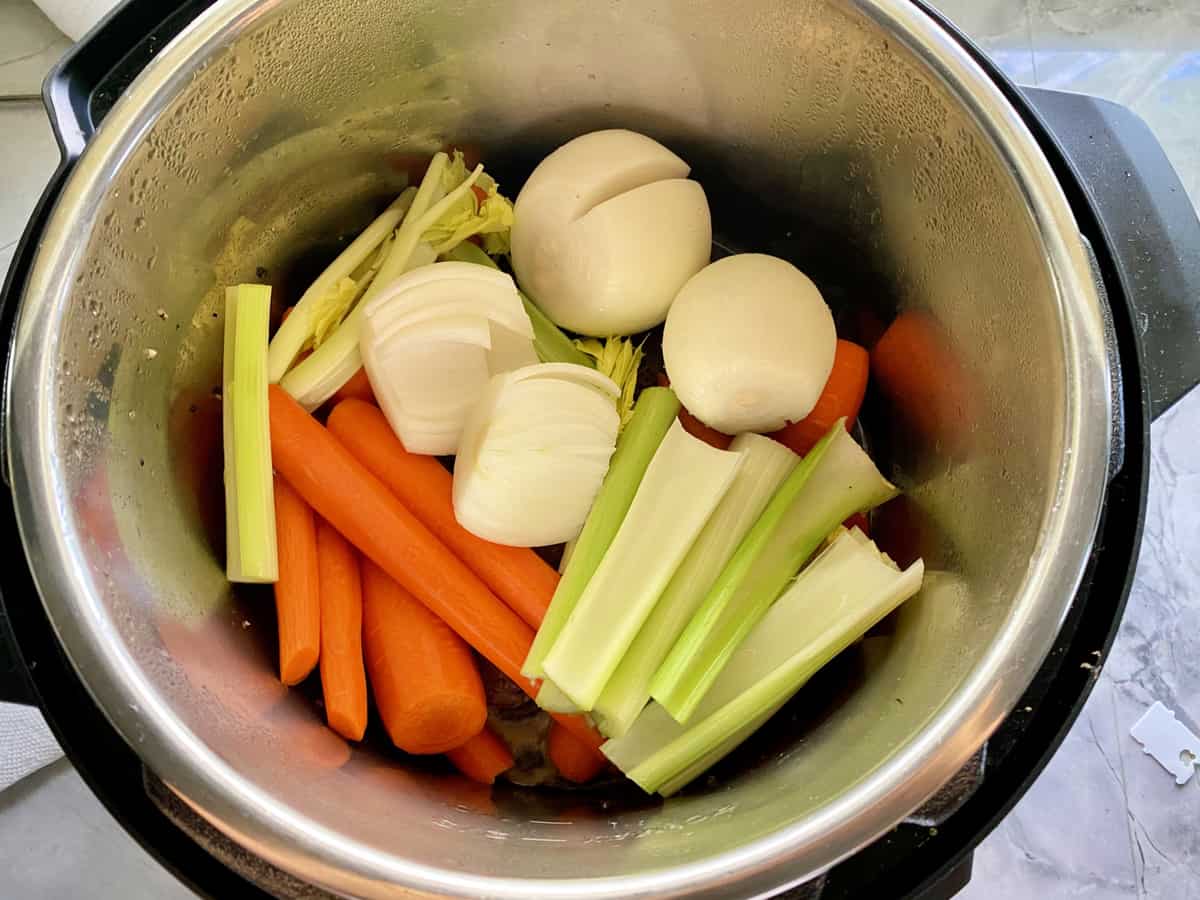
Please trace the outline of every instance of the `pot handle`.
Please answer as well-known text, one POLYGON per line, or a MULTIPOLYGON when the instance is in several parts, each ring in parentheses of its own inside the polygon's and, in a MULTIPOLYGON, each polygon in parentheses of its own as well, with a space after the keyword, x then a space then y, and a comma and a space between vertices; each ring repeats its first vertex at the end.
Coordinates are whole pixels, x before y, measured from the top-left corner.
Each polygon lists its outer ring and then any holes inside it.
POLYGON ((216 0, 125 0, 98 22, 52 69, 43 86, 43 96, 64 160, 77 158, 107 112, 133 80, 159 51, 216 0))
MULTIPOLYGON (((115 100, 160 49, 215 0, 184 0, 172 3, 165 0, 128 0, 112 11, 60 60, 44 81, 43 97, 62 158, 38 201, 20 239, 0 291, 0 364, 6 372, 19 304, 29 274, 38 241, 74 163, 115 100)), ((0 701, 33 703, 37 702, 10 623, 0 598, 0 701)), ((0 478, 11 487, 7 450, 7 382, 0 411, 0 478)), ((11 499, 5 496, 4 518, 11 518, 11 499)))
POLYGON ((1107 240, 1142 346, 1142 363, 1147 378, 1150 416, 1157 418, 1200 381, 1200 221, 1189 197, 1160 145, 1144 121, 1126 107, 1095 97, 1036 88, 1021 88, 1057 139, 1082 181, 1107 240))

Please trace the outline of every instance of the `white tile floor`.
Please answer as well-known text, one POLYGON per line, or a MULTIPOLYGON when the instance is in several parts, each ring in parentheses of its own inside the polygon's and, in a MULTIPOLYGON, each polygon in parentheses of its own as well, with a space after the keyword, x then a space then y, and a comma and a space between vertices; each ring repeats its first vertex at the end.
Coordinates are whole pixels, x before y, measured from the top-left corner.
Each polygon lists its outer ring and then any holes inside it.
MULTIPOLYGON (((1200 394, 1194 394, 1155 426, 1153 441, 1162 449, 1155 461, 1146 547, 1122 636, 1101 681, 1065 745, 1015 811, 976 853, 976 877, 962 896, 968 900, 1036 897, 1055 900, 1077 897, 1188 900, 1200 899, 1200 778, 1181 790, 1128 739, 1127 730, 1149 701, 1148 684, 1195 721, 1200 715, 1200 660, 1172 658, 1172 650, 1200 630, 1196 599, 1200 586, 1194 551, 1200 536, 1200 518, 1180 514, 1200 507, 1200 466, 1193 452, 1200 429, 1200 394)), ((1194 200, 1200 199, 1200 0, 966 0, 944 0, 940 5, 1020 82, 1098 93, 1133 107, 1156 131, 1194 200)), ((66 763, 58 763, 0 796, 0 896, 35 900, 186 897, 190 895, 122 833, 66 763)), ((0 99, 0 273, 5 272, 24 221, 58 157, 40 105, 0 99)), ((0 0, 0 97, 37 94, 43 74, 68 45, 26 0, 0 0)))

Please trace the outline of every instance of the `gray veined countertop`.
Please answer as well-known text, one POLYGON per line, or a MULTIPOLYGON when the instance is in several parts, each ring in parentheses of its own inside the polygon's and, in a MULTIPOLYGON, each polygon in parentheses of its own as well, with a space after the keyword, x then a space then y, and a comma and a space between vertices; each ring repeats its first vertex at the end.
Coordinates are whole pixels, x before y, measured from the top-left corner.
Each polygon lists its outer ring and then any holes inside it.
MULTIPOLYGON (((1157 900, 1200 899, 1200 776, 1181 788, 1128 735, 1130 727, 1156 698, 1196 731, 1200 729, 1200 508, 1200 391, 1194 391, 1153 426, 1149 506, 1137 577, 1117 643, 1082 714, 1057 755, 1016 809, 976 852, 974 879, 960 897, 970 900, 1153 898, 1157 900)), ((1127 105, 1145 118, 1164 146, 1194 203, 1200 202, 1200 0, 934 0, 1019 83, 1097 94, 1127 105)), ((66 763, 57 763, 0 795, 0 894, 8 898, 162 898, 190 896, 115 825, 66 763)), ((56 161, 56 150, 37 101, 0 100, 0 273, 6 269, 24 221, 56 161)), ((68 45, 26 0, 0 0, 0 96, 36 95, 42 75, 68 45)))

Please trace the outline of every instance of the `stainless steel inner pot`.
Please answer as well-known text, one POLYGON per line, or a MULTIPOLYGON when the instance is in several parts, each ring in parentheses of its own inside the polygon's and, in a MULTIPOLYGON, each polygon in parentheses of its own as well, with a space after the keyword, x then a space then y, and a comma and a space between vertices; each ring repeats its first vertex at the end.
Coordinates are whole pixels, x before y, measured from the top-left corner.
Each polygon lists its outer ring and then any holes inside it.
POLYGON ((69 180, 45 233, 25 295, 8 379, 10 458, 23 539, 49 616, 95 699, 148 766, 233 839, 300 877, 351 896, 630 897, 677 894, 751 896, 810 878, 898 822, 958 769, 1008 711, 1047 653, 1088 556, 1104 491, 1111 414, 1101 312, 1082 241, 1053 174, 1017 115, 957 44, 918 9, 898 0, 782 0, 514 3, 473 0, 221 0, 159 54, 108 116, 69 180), (845 327, 918 308, 934 319, 962 370, 931 388, 934 404, 953 397, 956 433, 931 436, 892 426, 884 403, 873 411, 885 465, 908 492, 909 534, 933 570, 926 587, 869 646, 800 698, 734 764, 666 804, 644 797, 480 790, 454 775, 346 744, 325 729, 313 703, 274 678, 268 592, 231 597, 213 537, 222 514, 211 487, 220 472, 218 375, 224 284, 264 279, 294 293, 306 269, 395 194, 419 158, 447 142, 474 144, 510 187, 539 155, 582 131, 615 125, 647 131, 685 156, 711 196, 717 232, 731 245, 787 255, 815 276, 845 327))

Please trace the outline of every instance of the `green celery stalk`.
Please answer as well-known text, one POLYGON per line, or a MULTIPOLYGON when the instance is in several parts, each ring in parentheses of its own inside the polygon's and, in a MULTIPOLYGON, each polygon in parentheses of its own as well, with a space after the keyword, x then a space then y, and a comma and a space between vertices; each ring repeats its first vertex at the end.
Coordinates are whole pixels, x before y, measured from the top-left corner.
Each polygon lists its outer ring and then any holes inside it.
POLYGON ((526 678, 539 679, 544 676, 543 663, 618 531, 654 454, 679 412, 680 404, 672 390, 654 387, 643 390, 628 426, 621 432, 604 481, 577 540, 568 565, 559 582, 544 620, 536 635, 522 670, 526 678))
POLYGON ((321 308, 343 278, 348 277, 377 251, 409 211, 417 192, 416 188, 408 188, 338 255, 305 292, 270 341, 268 362, 270 382, 277 383, 283 378, 304 345, 312 335, 321 308))
MULTIPOLYGON (((529 298, 521 291, 520 296, 533 328, 535 350, 540 361, 546 363, 570 363, 595 368, 594 361, 577 347, 547 315, 529 298)), ((449 260, 467 262, 499 268, 491 257, 483 250, 470 241, 464 241, 445 253, 442 258, 449 260)))
POLYGON ((734 439, 729 449, 743 454, 743 462, 734 480, 605 687, 592 711, 598 727, 609 738, 623 735, 649 701, 651 680, 703 600, 705 595, 782 482, 799 462, 799 457, 782 444, 761 435, 743 434, 734 439))
POLYGON ((652 703, 623 738, 607 742, 601 750, 645 790, 666 796, 679 789, 734 748, 785 703, 818 670, 921 588, 924 567, 920 560, 902 572, 870 542, 844 531, 806 570, 767 613, 736 651, 697 709, 693 723, 681 726, 664 708, 652 703))
POLYGON ((583 710, 591 710, 611 676, 732 482, 742 461, 741 453, 718 449, 690 435, 676 419, 647 468, 622 524, 542 665, 546 675, 583 710))
POLYGON ((227 577, 234 582, 275 582, 278 572, 268 405, 268 345, 271 290, 269 286, 245 284, 226 288, 223 376, 223 439, 225 454, 225 484, 227 531, 227 577))
POLYGON ((482 166, 478 166, 465 180, 451 191, 435 201, 436 193, 441 190, 441 172, 446 166, 446 154, 440 153, 434 157, 414 197, 412 205, 397 230, 391 250, 363 297, 334 333, 302 362, 289 371, 280 381, 280 386, 309 411, 317 409, 363 366, 359 345, 364 309, 378 292, 408 270, 436 261, 436 252, 420 239, 427 228, 435 222, 463 196, 482 175, 482 166))
POLYGON ((845 518, 889 500, 897 492, 845 429, 843 420, 837 422, 784 482, 718 578, 650 684, 652 697, 685 724, 736 648, 819 545, 845 518))
POLYGON ((552 713, 574 714, 584 712, 578 705, 549 678, 544 678, 537 694, 536 701, 539 707, 552 713))

